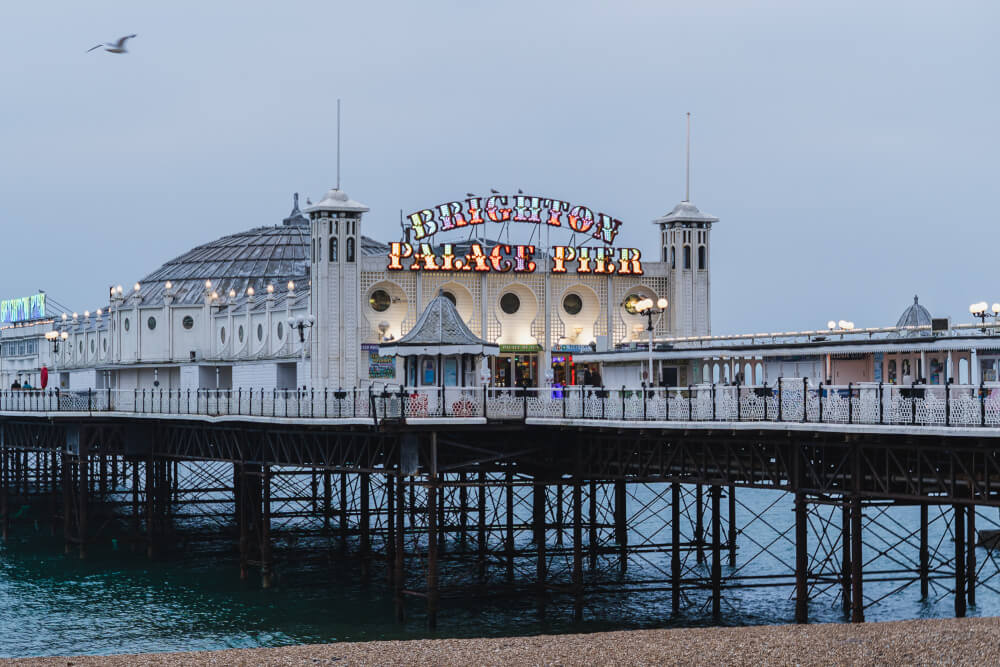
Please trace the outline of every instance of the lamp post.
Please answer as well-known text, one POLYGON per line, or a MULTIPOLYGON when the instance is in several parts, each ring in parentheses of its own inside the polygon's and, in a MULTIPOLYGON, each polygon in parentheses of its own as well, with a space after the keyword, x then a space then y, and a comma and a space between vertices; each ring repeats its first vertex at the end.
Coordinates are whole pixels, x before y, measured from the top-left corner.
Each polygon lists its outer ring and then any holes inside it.
POLYGON ((986 302, 979 302, 970 305, 969 309, 972 316, 981 320, 981 332, 986 333, 987 331, 985 323, 987 318, 991 316, 994 318, 994 326, 997 325, 998 316, 1000 316, 1000 303, 993 303, 990 309, 986 302))
POLYGON ((668 299, 661 297, 654 303, 652 299, 647 297, 635 303, 634 307, 635 311, 647 318, 647 328, 649 340, 648 349, 648 380, 650 386, 654 386, 653 357, 653 335, 654 331, 653 316, 655 315, 662 316, 666 311, 668 304, 668 299))
POLYGON ((315 317, 311 314, 306 316, 300 315, 293 317, 288 317, 286 321, 289 327, 298 331, 299 337, 302 344, 302 360, 305 361, 306 354, 305 339, 305 330, 315 325, 315 317))
POLYGON ((64 331, 60 332, 55 330, 52 330, 44 334, 45 339, 50 342, 53 356, 53 374, 55 375, 56 387, 60 386, 58 371, 58 358, 60 347, 60 342, 65 342, 69 336, 68 332, 64 331))

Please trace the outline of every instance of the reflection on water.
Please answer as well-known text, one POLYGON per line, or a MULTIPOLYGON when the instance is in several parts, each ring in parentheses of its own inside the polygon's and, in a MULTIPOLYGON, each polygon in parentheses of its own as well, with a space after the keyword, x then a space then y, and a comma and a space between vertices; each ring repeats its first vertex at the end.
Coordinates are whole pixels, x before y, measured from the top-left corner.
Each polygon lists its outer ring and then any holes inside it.
MULTIPOLYGON (((62 539, 49 537, 46 528, 37 533, 29 523, 19 523, 9 542, 0 549, 0 656, 16 656, 213 649, 306 643, 428 637, 419 601, 408 601, 408 618, 402 625, 394 620, 392 599, 381 564, 376 562, 368 584, 361 581, 358 562, 338 555, 336 538, 329 549, 298 549, 313 554, 309 559, 281 562, 278 586, 263 591, 256 576, 241 583, 236 556, 228 539, 195 544, 188 552, 153 562, 124 548, 115 549, 109 539, 92 547, 87 561, 63 554, 62 539)), ((606 593, 587 597, 583 623, 572 622, 572 599, 553 597, 542 606, 534 595, 488 599, 472 595, 444 602, 435 636, 474 636, 582 632, 608 629, 705 625, 712 624, 706 591, 691 591, 684 615, 671 616, 669 591, 638 593, 606 593)), ((766 492, 740 491, 739 521, 747 527, 740 539, 738 566, 747 575, 793 563, 791 498, 766 492), (767 509, 766 520, 751 521, 753 514, 767 509)), ((902 582, 866 585, 866 598, 889 597, 866 611, 869 621, 953 614, 947 574, 935 581, 929 602, 921 602, 916 583, 892 593, 902 582)), ((725 590, 722 624, 788 623, 794 616, 793 593, 788 587, 725 590)), ((866 541, 866 567, 890 569, 916 541, 906 535, 916 530, 917 508, 898 508, 890 520, 880 516, 866 541), (903 549, 889 550, 890 532, 902 536, 903 549), (881 565, 875 554, 885 549, 881 565)), ((968 614, 997 614, 1000 598, 994 590, 996 566, 991 556, 979 548, 980 580, 977 604, 968 614)), ((810 607, 811 620, 843 621, 835 587, 816 591, 810 607)), ((931 524, 931 543, 940 547, 940 566, 953 554, 946 514, 931 524)), ((632 567, 636 574, 664 567, 666 554, 652 554, 632 567)), ((980 510, 980 528, 997 523, 995 510, 980 510)), ((822 553, 825 538, 814 532, 812 552, 822 553)), ((870 510, 872 520, 881 510, 870 510)))

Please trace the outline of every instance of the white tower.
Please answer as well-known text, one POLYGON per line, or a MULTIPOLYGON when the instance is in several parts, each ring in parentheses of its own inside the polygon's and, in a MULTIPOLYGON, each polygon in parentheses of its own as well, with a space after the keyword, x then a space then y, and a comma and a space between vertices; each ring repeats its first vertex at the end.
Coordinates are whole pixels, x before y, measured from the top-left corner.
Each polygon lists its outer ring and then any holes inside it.
POLYGON ((311 378, 313 387, 352 388, 357 384, 360 347, 358 334, 360 288, 361 232, 362 214, 369 211, 368 207, 351 199, 337 187, 328 191, 321 201, 304 209, 311 222, 311 311, 315 318, 310 347, 311 353, 311 378))
POLYGON ((695 206, 686 200, 676 205, 670 212, 654 221, 660 228, 661 259, 669 265, 669 305, 667 315, 670 334, 678 336, 707 335, 711 334, 710 313, 710 234, 712 225, 719 219, 703 213, 695 206))

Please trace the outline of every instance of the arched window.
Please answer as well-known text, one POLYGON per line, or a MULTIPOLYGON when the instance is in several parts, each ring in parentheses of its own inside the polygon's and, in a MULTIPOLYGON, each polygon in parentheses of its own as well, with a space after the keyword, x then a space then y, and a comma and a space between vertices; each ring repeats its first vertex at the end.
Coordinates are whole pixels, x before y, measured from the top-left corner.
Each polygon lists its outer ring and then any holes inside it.
POLYGON ((690 246, 686 245, 683 248, 683 269, 691 269, 691 250, 690 246))
POLYGON ((668 250, 667 246, 663 246, 662 251, 663 249, 662 261, 667 261, 668 257, 668 250))
POLYGON ((706 267, 706 247, 702 244, 698 249, 698 269, 703 271, 706 267))
POLYGON ((670 249, 670 261, 671 269, 676 269, 676 247, 672 246, 670 249))
POLYGON ((960 384, 970 384, 970 376, 969 371, 970 367, 969 360, 965 358, 961 358, 959 361, 959 376, 958 380, 960 384))
POLYGON ((311 242, 311 254, 312 262, 315 263, 316 261, 316 241, 314 238, 311 242))
POLYGON ((349 237, 346 242, 346 258, 345 258, 347 262, 355 262, 355 241, 353 237, 349 237))
POLYGON ((329 260, 330 262, 334 262, 338 261, 338 239, 335 237, 331 237, 330 241, 329 260))

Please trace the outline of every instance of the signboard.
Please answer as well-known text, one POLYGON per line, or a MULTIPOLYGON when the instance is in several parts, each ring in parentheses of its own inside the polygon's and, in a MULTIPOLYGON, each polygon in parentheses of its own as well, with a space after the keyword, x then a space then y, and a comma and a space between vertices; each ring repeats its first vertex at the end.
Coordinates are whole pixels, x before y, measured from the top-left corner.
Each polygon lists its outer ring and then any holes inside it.
POLYGON ((435 244, 430 241, 437 233, 458 230, 470 232, 474 226, 498 223, 505 228, 513 222, 531 226, 533 236, 543 228, 547 230, 559 229, 573 235, 582 234, 597 241, 598 246, 556 245, 550 247, 549 268, 553 273, 565 273, 571 269, 577 273, 642 275, 641 254, 637 248, 612 248, 622 223, 611 216, 567 201, 521 194, 509 196, 496 194, 485 199, 474 196, 417 211, 407 216, 406 240, 390 244, 388 270, 397 270, 455 272, 459 271, 532 273, 536 271, 536 246, 503 244, 491 247, 476 243, 469 244, 467 253, 457 256, 454 244, 435 244))
POLYGON ((0 301, 0 324, 11 324, 24 321, 45 319, 45 293, 39 293, 31 296, 4 300, 0 301))
POLYGON ((383 356, 379 355, 379 349, 377 344, 362 344, 361 349, 368 352, 369 366, 369 378, 388 379, 395 379, 395 358, 392 356, 383 356))

